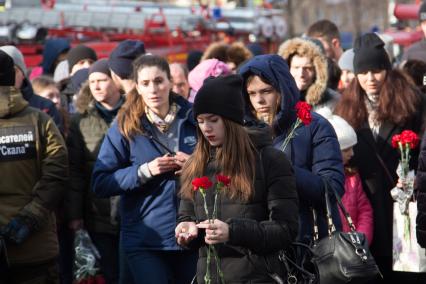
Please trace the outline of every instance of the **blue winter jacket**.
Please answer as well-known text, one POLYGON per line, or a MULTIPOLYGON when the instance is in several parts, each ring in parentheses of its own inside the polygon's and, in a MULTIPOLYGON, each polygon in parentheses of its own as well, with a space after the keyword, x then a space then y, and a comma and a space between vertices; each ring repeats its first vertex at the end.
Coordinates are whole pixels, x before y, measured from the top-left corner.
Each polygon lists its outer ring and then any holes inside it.
POLYGON ((43 70, 43 74, 53 75, 54 71, 55 63, 61 53, 68 51, 71 47, 69 39, 65 38, 52 38, 46 40, 43 49, 43 60, 41 64, 43 70))
MULTIPOLYGON (((324 181, 341 196, 344 194, 344 173, 340 147, 334 129, 326 119, 315 113, 311 113, 313 120, 308 126, 303 125, 297 128, 295 136, 287 147, 285 152, 292 162, 295 171, 296 181, 300 202, 299 210, 300 217, 299 240, 306 241, 312 238, 312 207, 319 211, 319 233, 321 238, 327 234, 327 225, 325 215, 324 181)), ((275 133, 274 146, 279 149, 297 117, 295 107, 299 99, 299 91, 286 63, 283 58, 277 55, 260 55, 253 58, 241 67, 239 72, 243 77, 245 82, 250 75, 257 75, 269 82, 281 95, 281 102, 279 110, 272 125, 275 133)), ((332 198, 332 217, 337 229, 341 230, 341 223, 335 198, 332 198)), ((246 110, 247 120, 257 119, 253 114, 253 110, 248 95, 244 87, 243 94, 246 104, 246 110)))
MULTIPOLYGON (((121 241, 123 248, 127 251, 132 251, 136 249, 151 250, 178 250, 182 249, 176 243, 174 231, 176 224, 179 201, 177 194, 179 186, 177 177, 171 172, 154 177, 146 183, 142 185, 137 173, 138 169, 141 165, 166 154, 165 150, 150 138, 154 126, 150 123, 144 115, 141 119, 145 135, 137 135, 129 142, 120 132, 116 121, 113 122, 103 141, 92 175, 92 190, 100 197, 108 197, 121 194, 120 210, 121 226, 121 241)), ((191 154, 196 144, 196 125, 192 113, 191 104, 181 97, 172 97, 181 107, 177 114, 178 126, 179 151, 191 154)))

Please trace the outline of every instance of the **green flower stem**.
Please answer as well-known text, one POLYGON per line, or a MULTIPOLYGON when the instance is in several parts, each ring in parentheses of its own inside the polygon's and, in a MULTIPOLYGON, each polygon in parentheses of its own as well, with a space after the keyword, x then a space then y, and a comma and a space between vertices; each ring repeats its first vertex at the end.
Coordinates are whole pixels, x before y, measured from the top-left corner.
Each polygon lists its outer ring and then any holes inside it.
POLYGON ((293 137, 294 139, 295 134, 295 130, 299 127, 302 121, 300 120, 302 119, 297 118, 291 129, 290 133, 287 136, 280 147, 282 152, 284 152, 287 146, 290 142, 293 137))
POLYGON ((219 190, 219 185, 216 186, 214 201, 214 207, 212 217, 213 220, 216 219, 217 215, 217 201, 219 190))
MULTIPOLYGON (((211 284, 210 263, 211 265, 211 250, 210 245, 208 245, 207 250, 207 258, 206 269, 206 273, 204 277, 204 280, 206 284, 211 284)), ((206 196, 205 192, 203 188, 200 188, 200 192, 202 196, 204 205, 204 209, 208 220, 210 221, 210 219, 207 204, 206 200, 206 196)))
POLYGON ((211 257, 211 250, 210 245, 208 245, 207 256, 206 273, 204 277, 204 280, 206 284, 210 284, 212 280, 211 277, 210 271, 211 257))
POLYGON ((220 282, 221 284, 225 284, 224 275, 222 271, 221 270, 220 258, 219 258, 215 247, 213 246, 215 245, 211 245, 212 249, 216 264, 217 272, 220 278, 220 282))

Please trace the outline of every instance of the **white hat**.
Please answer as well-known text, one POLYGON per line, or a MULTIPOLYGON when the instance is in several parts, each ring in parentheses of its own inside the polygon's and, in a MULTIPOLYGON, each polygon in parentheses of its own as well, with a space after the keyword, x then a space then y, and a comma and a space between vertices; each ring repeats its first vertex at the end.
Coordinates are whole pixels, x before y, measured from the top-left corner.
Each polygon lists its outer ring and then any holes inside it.
POLYGON ((53 78, 55 82, 59 82, 64 79, 70 77, 69 66, 68 61, 66 60, 62 60, 64 61, 59 62, 54 71, 54 73, 53 78))
POLYGON ((1 50, 8 54, 13 60, 15 65, 22 71, 25 77, 27 77, 27 70, 24 59, 23 55, 19 49, 14 46, 10 45, 4 45, 6 46, 1 46, 0 49, 1 50))
POLYGON ((354 130, 349 124, 348 122, 341 117, 336 115, 332 115, 332 116, 327 118, 332 125, 337 135, 338 140, 340 145, 340 150, 344 150, 357 144, 357 138, 356 134, 354 130))
POLYGON ((354 52, 352 48, 347 50, 341 55, 341 56, 338 61, 338 65, 341 70, 348 70, 352 72, 354 72, 354 67, 353 63, 354 57, 354 52))

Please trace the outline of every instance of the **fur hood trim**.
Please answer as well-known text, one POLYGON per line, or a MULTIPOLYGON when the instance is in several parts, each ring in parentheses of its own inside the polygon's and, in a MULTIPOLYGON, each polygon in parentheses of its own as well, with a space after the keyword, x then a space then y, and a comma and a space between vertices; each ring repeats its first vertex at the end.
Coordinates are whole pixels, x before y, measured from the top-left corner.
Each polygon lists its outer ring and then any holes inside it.
MULTIPOLYGON (((286 61, 287 61, 290 56, 294 54, 305 57, 309 57, 312 60, 315 70, 316 77, 314 83, 307 89, 305 101, 313 106, 317 105, 321 100, 324 95, 326 88, 327 88, 328 76, 327 60, 325 56, 322 52, 320 48, 314 43, 308 40, 300 38, 295 38, 286 41, 279 46, 278 55, 282 56, 286 61)), ((291 64, 288 62, 289 66, 291 64)))

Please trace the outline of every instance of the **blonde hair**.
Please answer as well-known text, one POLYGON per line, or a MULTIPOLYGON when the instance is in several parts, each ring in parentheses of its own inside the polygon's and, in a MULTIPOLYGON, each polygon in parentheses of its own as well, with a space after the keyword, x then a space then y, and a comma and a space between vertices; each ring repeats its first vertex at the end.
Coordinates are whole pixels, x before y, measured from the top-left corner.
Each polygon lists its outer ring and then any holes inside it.
POLYGON ((45 88, 50 87, 55 87, 59 89, 58 86, 55 81, 51 77, 44 75, 43 75, 33 79, 31 82, 34 92, 37 94, 41 93, 45 88))

